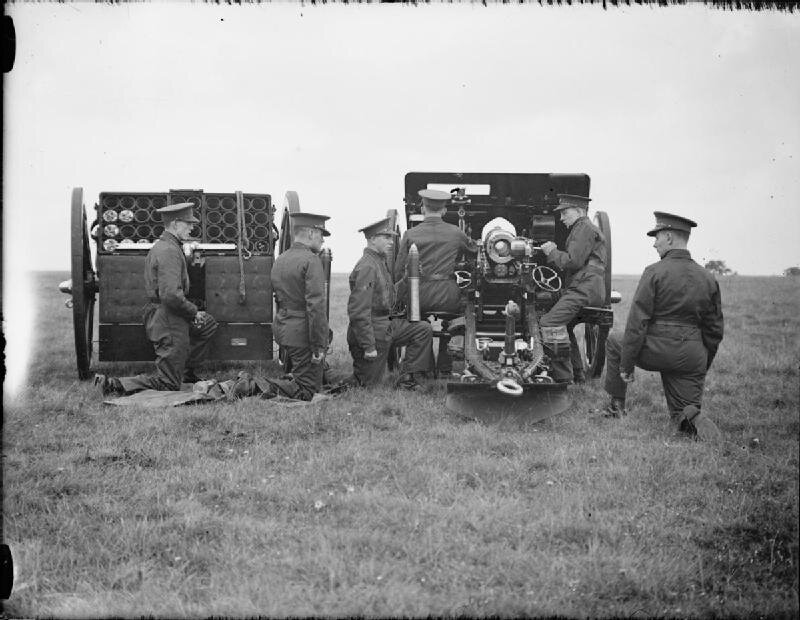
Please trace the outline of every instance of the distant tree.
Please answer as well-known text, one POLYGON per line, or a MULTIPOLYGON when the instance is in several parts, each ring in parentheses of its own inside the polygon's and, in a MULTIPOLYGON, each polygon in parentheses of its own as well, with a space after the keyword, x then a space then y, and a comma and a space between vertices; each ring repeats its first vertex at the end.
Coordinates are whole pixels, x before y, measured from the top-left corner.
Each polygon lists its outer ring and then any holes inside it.
POLYGON ((704 267, 716 275, 729 275, 734 273, 731 269, 726 266, 725 261, 719 260, 710 260, 704 264, 704 267))
POLYGON ((796 277, 800 276, 800 266, 794 266, 788 268, 784 270, 783 275, 785 276, 792 277, 796 277))

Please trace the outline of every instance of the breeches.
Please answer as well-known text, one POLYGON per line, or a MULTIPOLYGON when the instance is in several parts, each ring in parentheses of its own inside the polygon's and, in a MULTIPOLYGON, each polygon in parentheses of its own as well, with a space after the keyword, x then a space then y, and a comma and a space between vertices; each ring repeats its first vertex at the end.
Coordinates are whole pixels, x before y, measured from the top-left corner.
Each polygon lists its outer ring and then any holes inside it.
POLYGON ((430 364, 431 342, 431 326, 427 321, 411 322, 401 318, 391 320, 387 332, 387 338, 376 342, 377 358, 368 361, 364 356, 364 351, 357 343, 353 333, 348 330, 348 343, 353 362, 353 375, 361 386, 377 385, 382 380, 386 368, 388 353, 391 346, 406 346, 406 353, 400 369, 401 373, 423 372, 427 370, 430 364))
MULTIPOLYGON (((701 340, 648 334, 636 361, 636 365, 644 370, 660 372, 668 409, 673 417, 682 412, 687 405, 695 405, 700 409, 707 362, 707 352, 701 340)), ((618 374, 622 347, 622 337, 618 334, 610 334, 606 342, 606 366, 605 389, 612 397, 625 398, 627 385, 618 374)))
POLYGON ((129 392, 151 389, 169 391, 180 390, 185 369, 195 369, 206 356, 209 342, 215 332, 202 336, 192 328, 186 319, 171 312, 162 306, 147 308, 144 317, 146 335, 153 345, 156 356, 154 373, 120 378, 123 388, 129 392))
POLYGON ((283 346, 291 365, 292 380, 280 379, 269 379, 270 383, 274 384, 282 395, 299 400, 310 401, 314 394, 321 391, 324 367, 323 363, 311 363, 312 356, 310 348, 304 347, 283 346))

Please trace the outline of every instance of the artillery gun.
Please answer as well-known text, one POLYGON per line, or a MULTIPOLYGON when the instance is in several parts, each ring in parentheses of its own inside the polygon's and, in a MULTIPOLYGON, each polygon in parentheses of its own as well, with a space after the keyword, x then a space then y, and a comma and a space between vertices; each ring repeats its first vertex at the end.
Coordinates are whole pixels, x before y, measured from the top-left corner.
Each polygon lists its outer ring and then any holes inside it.
MULTIPOLYGON (((451 192, 452 200, 443 220, 456 225, 480 245, 476 259, 461 262, 453 275, 463 292, 464 317, 432 311, 428 318, 442 321, 443 329, 434 330, 434 336, 448 340, 448 350, 455 360, 463 360, 465 367, 458 378, 447 381, 446 409, 461 416, 489 421, 513 419, 535 421, 563 412, 570 404, 565 383, 556 383, 550 375, 550 354, 543 346, 543 329, 537 319, 554 306, 562 292, 564 273, 547 265, 541 245, 550 240, 563 248, 568 232, 555 211, 560 193, 589 196, 590 178, 586 174, 458 173, 409 172, 405 178, 405 216, 408 229, 423 221, 418 190, 435 189, 451 192)), ((585 307, 567 330, 572 338, 578 325, 584 325, 581 352, 588 376, 599 377, 604 364, 606 339, 613 322, 612 302, 619 301, 619 295, 611 290, 611 233, 608 215, 600 210, 592 218, 606 238, 608 256, 605 275, 605 303, 600 307, 585 307)), ((558 354, 569 355, 569 341, 557 344, 558 354)), ((415 311, 413 298, 408 305, 410 314, 415 311)))
POLYGON ((89 378, 96 341, 99 361, 146 361, 154 359, 153 347, 146 336, 142 320, 142 309, 147 297, 144 287, 144 266, 147 253, 164 229, 158 209, 169 204, 191 202, 199 221, 192 233, 193 241, 183 244, 190 281, 188 299, 217 318, 218 328, 209 345, 208 359, 217 361, 256 360, 266 361, 273 358, 273 304, 270 274, 275 256, 289 247, 293 238, 289 214, 300 210, 298 194, 290 190, 285 196, 280 234, 274 222, 275 209, 269 194, 236 192, 212 193, 198 189, 157 192, 102 192, 94 208, 94 219, 89 226, 82 188, 73 188, 71 202, 71 279, 61 283, 58 288, 70 297, 66 303, 72 310, 78 375, 81 380, 89 378), (99 296, 98 338, 95 342, 95 307, 99 296))

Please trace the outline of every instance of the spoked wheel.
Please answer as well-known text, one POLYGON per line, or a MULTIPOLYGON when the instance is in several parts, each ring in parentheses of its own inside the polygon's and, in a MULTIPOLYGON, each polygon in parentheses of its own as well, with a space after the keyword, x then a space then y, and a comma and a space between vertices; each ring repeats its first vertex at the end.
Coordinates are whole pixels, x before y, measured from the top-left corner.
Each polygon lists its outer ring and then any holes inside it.
MULTIPOLYGON (((291 222, 290 214, 299 213, 300 209, 299 197, 296 191, 287 191, 284 199, 279 242, 279 254, 282 254, 291 247, 293 240, 293 228, 291 222)), ((284 347, 279 347, 278 359, 283 367, 285 373, 290 373, 292 369, 290 360, 284 347)))
POLYGON ((611 231, 609 219, 607 213, 603 211, 597 211, 594 217, 594 224, 598 227, 605 237, 607 254, 606 258, 605 279, 605 291, 606 295, 605 304, 608 305, 611 303, 612 277, 612 248, 611 231))
POLYGON ((89 235, 83 199, 83 188, 74 188, 72 193, 71 208, 71 272, 72 284, 71 288, 74 332, 78 375, 81 380, 89 379, 91 361, 94 318, 94 308, 97 289, 96 277, 92 265, 89 243, 89 235))
MULTIPOLYGON (((400 232, 398 220, 398 213, 396 209, 391 209, 387 211, 387 217, 390 221, 390 227, 394 230, 397 235, 394 239, 393 247, 389 256, 387 256, 387 264, 390 275, 394 278, 394 264, 399 250, 400 232)), ((395 369, 399 364, 401 349, 400 347, 390 347, 388 352, 387 361, 387 367, 390 371, 395 369)))
POLYGON ((605 360, 606 342, 610 327, 587 323, 584 326, 584 334, 585 352, 584 361, 587 366, 586 372, 589 377, 597 378, 601 376, 605 360))

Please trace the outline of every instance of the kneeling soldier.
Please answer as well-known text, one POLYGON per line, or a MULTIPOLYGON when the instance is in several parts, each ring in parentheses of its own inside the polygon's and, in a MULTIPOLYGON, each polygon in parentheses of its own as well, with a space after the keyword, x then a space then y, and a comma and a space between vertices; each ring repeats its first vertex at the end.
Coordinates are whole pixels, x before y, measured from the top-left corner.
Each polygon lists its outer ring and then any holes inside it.
POLYGON ((286 351, 292 367, 292 380, 272 379, 268 380, 271 387, 263 392, 265 397, 281 395, 309 402, 315 393, 320 391, 322 386, 324 354, 328 346, 329 332, 326 310, 325 280, 321 261, 318 254, 323 244, 323 237, 331 234, 324 228, 324 222, 330 217, 305 213, 291 213, 294 239, 291 247, 275 259, 271 274, 271 280, 275 297, 277 312, 273 327, 276 342, 286 351))
POLYGON ((195 370, 205 356, 209 341, 217 329, 216 320, 208 313, 201 311, 185 297, 190 285, 182 243, 189 240, 192 227, 200 221, 193 214, 192 203, 181 203, 159 208, 165 230, 147 254, 144 273, 145 287, 149 298, 144 310, 143 320, 148 338, 153 344, 156 356, 156 373, 119 378, 97 375, 94 383, 100 386, 104 395, 120 395, 150 389, 169 391, 180 391, 182 382, 193 383, 198 381, 195 370))
POLYGON ((696 223, 686 218, 656 211, 656 226, 646 234, 655 237, 654 246, 662 260, 647 267, 640 280, 629 312, 624 335, 611 334, 606 343, 607 355, 605 389, 612 398, 605 414, 610 418, 625 415, 626 385, 634 381, 634 366, 660 372, 669 412, 678 429, 702 440, 719 441, 722 437, 718 428, 701 408, 704 381, 722 339, 724 328, 719 285, 712 274, 692 260, 687 245, 691 229, 696 223))
POLYGON ((385 258, 392 248, 396 234, 391 228, 389 219, 385 219, 359 230, 364 234, 368 243, 361 258, 350 275, 349 282, 351 292, 348 303, 349 325, 347 335, 348 344, 353 360, 353 372, 356 380, 361 386, 375 385, 382 379, 387 362, 388 353, 391 346, 406 346, 405 358, 402 364, 398 387, 412 390, 420 388, 413 374, 426 372, 430 363, 432 329, 428 321, 410 322, 402 318, 390 318, 390 311, 394 307, 396 292, 385 258))

